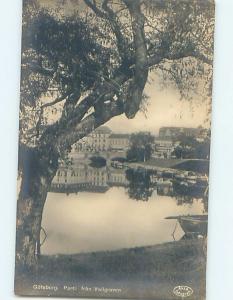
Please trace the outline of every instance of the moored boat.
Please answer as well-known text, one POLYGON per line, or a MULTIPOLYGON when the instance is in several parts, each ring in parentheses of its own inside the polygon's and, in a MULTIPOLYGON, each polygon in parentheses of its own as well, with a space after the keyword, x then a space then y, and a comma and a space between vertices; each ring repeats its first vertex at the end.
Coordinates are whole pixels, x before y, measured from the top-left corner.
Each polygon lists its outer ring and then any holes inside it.
POLYGON ((187 215, 185 216, 172 216, 164 218, 166 219, 177 219, 182 229, 186 235, 198 235, 207 236, 207 231, 208 215, 187 215))

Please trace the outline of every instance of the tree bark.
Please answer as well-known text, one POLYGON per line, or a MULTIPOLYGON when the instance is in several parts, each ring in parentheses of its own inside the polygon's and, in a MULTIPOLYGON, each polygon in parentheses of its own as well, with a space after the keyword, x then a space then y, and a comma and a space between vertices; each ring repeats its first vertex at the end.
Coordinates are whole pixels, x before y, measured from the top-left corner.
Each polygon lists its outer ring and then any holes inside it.
POLYGON ((28 270, 36 268, 40 251, 40 237, 41 225, 43 210, 49 188, 52 180, 58 168, 58 160, 56 155, 51 156, 52 153, 41 150, 23 147, 19 151, 19 168, 22 172, 22 178, 20 191, 17 204, 16 242, 16 268, 23 268, 28 270))
POLYGON ((44 133, 38 148, 30 148, 26 146, 20 146, 19 151, 19 169, 22 174, 22 179, 20 191, 18 199, 17 210, 16 250, 16 264, 17 268, 25 268, 29 270, 37 267, 38 258, 40 254, 40 235, 43 210, 47 195, 49 189, 53 178, 58 168, 58 158, 77 141, 88 134, 96 128, 115 116, 123 113, 122 107, 115 101, 104 113, 102 117, 98 119, 94 113, 85 118, 75 126, 75 124, 69 128, 63 128, 59 131, 56 126, 44 133))

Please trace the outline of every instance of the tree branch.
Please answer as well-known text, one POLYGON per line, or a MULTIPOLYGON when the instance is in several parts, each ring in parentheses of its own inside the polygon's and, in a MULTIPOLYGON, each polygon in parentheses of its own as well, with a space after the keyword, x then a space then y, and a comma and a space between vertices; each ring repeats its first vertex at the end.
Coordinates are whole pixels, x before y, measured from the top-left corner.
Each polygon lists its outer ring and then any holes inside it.
POLYGON ((121 27, 123 27, 118 18, 117 19, 117 15, 108 5, 109 0, 104 0, 102 6, 102 7, 104 11, 100 10, 95 3, 95 1, 93 2, 90 0, 84 0, 84 1, 88 7, 92 9, 96 14, 99 17, 106 20, 110 25, 113 32, 116 38, 118 52, 123 61, 129 59, 129 50, 127 46, 128 46, 125 38, 121 31, 121 27))
POLYGON ((90 8, 91 8, 96 15, 101 18, 107 19, 107 15, 104 13, 106 12, 104 12, 97 7, 95 3, 90 0, 84 0, 85 4, 90 8))
POLYGON ((40 131, 41 122, 43 117, 44 110, 47 106, 48 107, 52 106, 64 100, 68 95, 68 93, 65 93, 65 94, 57 98, 53 101, 48 103, 43 104, 40 108, 40 111, 39 118, 36 125, 36 132, 35 137, 39 137, 40 131))
POLYGON ((116 38, 119 55, 120 55, 123 61, 128 59, 129 54, 128 48, 127 50, 127 45, 126 40, 121 31, 122 24, 120 24, 119 20, 117 17, 117 15, 108 5, 109 0, 104 0, 102 6, 108 16, 108 18, 107 18, 109 22, 113 32, 114 33, 116 38))
POLYGON ((43 109, 47 107, 53 106, 54 105, 62 101, 67 97, 68 97, 69 93, 65 93, 65 94, 57 98, 53 101, 48 103, 43 104, 40 108, 43 109))
POLYGON ((173 53, 175 54, 169 53, 166 55, 162 53, 157 53, 149 57, 147 62, 147 66, 150 67, 156 65, 162 61, 163 60, 177 60, 182 59, 188 57, 192 57, 198 59, 204 63, 211 65, 213 64, 213 60, 207 57, 203 54, 195 50, 191 50, 193 51, 186 51, 178 53, 173 53))
POLYGON ((84 118, 80 123, 76 124, 75 124, 67 131, 60 135, 56 142, 55 148, 56 147, 58 153, 62 153, 64 150, 68 148, 76 142, 87 135, 98 127, 110 120, 113 117, 119 115, 123 113, 123 106, 119 105, 120 104, 116 101, 111 103, 111 106, 108 107, 108 110, 105 110, 104 113, 101 118, 97 117, 95 113, 93 113, 84 118))
POLYGON ((132 82, 129 87, 129 95, 125 107, 125 113, 128 118, 133 118, 139 109, 143 93, 144 88, 147 81, 148 76, 147 57, 147 51, 144 27, 145 18, 141 10, 141 5, 140 0, 124 0, 124 2, 128 8, 132 19, 132 26, 134 43, 135 53, 135 62, 134 77, 132 82))
POLYGON ((108 81, 105 81, 101 87, 99 86, 93 90, 91 94, 86 97, 68 114, 63 116, 55 123, 49 126, 43 133, 40 139, 40 145, 46 147, 47 143, 51 144, 55 144, 56 142, 64 133, 69 134, 69 131, 80 123, 91 107, 97 108, 103 111, 108 109, 103 105, 107 101, 113 102, 114 106, 116 102, 113 98, 117 91, 117 86, 119 92, 119 87, 131 77, 133 73, 129 66, 127 69, 125 66, 121 66, 116 70, 112 79, 108 81), (114 82, 114 88, 112 83, 112 82, 114 82))

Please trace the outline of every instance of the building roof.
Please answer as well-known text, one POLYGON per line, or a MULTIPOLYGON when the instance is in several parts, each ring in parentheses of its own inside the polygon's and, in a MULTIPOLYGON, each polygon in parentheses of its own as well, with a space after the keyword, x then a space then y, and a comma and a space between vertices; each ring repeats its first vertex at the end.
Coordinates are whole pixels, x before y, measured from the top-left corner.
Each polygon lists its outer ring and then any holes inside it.
POLYGON ((107 134, 108 132, 110 134, 112 131, 106 126, 101 126, 94 131, 94 132, 107 134))
POLYGON ((201 128, 197 128, 183 127, 161 127, 159 130, 159 137, 171 137, 176 136, 183 133, 189 135, 198 135, 201 130, 201 128))
POLYGON ((169 142, 173 142, 172 138, 169 136, 158 136, 157 137, 156 136, 154 140, 155 142, 164 141, 169 142))
POLYGON ((110 136, 110 138, 128 138, 131 136, 128 134, 114 133, 113 132, 110 136))

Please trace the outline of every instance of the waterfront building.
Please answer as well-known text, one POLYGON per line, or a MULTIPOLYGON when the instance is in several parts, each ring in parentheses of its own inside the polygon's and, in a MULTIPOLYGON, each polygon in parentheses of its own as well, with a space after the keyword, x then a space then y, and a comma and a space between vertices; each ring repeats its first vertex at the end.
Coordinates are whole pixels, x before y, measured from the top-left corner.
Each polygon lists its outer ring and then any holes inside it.
POLYGON ((127 134, 122 134, 112 133, 112 131, 106 126, 101 126, 85 137, 76 143, 74 145, 72 149, 72 153, 83 152, 101 152, 115 150, 127 150, 129 146, 129 142, 130 136, 127 134))
POLYGON ((159 130, 159 135, 155 140, 153 157, 156 158, 172 158, 172 154, 176 146, 180 145, 180 137, 182 136, 191 137, 197 140, 198 141, 205 141, 203 140, 207 137, 208 131, 208 130, 200 126, 196 128, 180 127, 161 127, 159 130))
POLYGON ((159 138, 155 138, 154 147, 154 151, 152 155, 153 158, 171 158, 172 154, 172 153, 174 150, 174 143, 171 138, 161 137, 157 137, 159 138))
POLYGON ((112 133, 109 137, 109 150, 127 150, 129 148, 130 144, 130 135, 128 134, 122 134, 112 133))
POLYGON ((181 135, 196 137, 200 134, 203 129, 202 127, 193 128, 183 127, 161 127, 159 130, 159 138, 168 138, 172 139, 177 138, 181 135))

